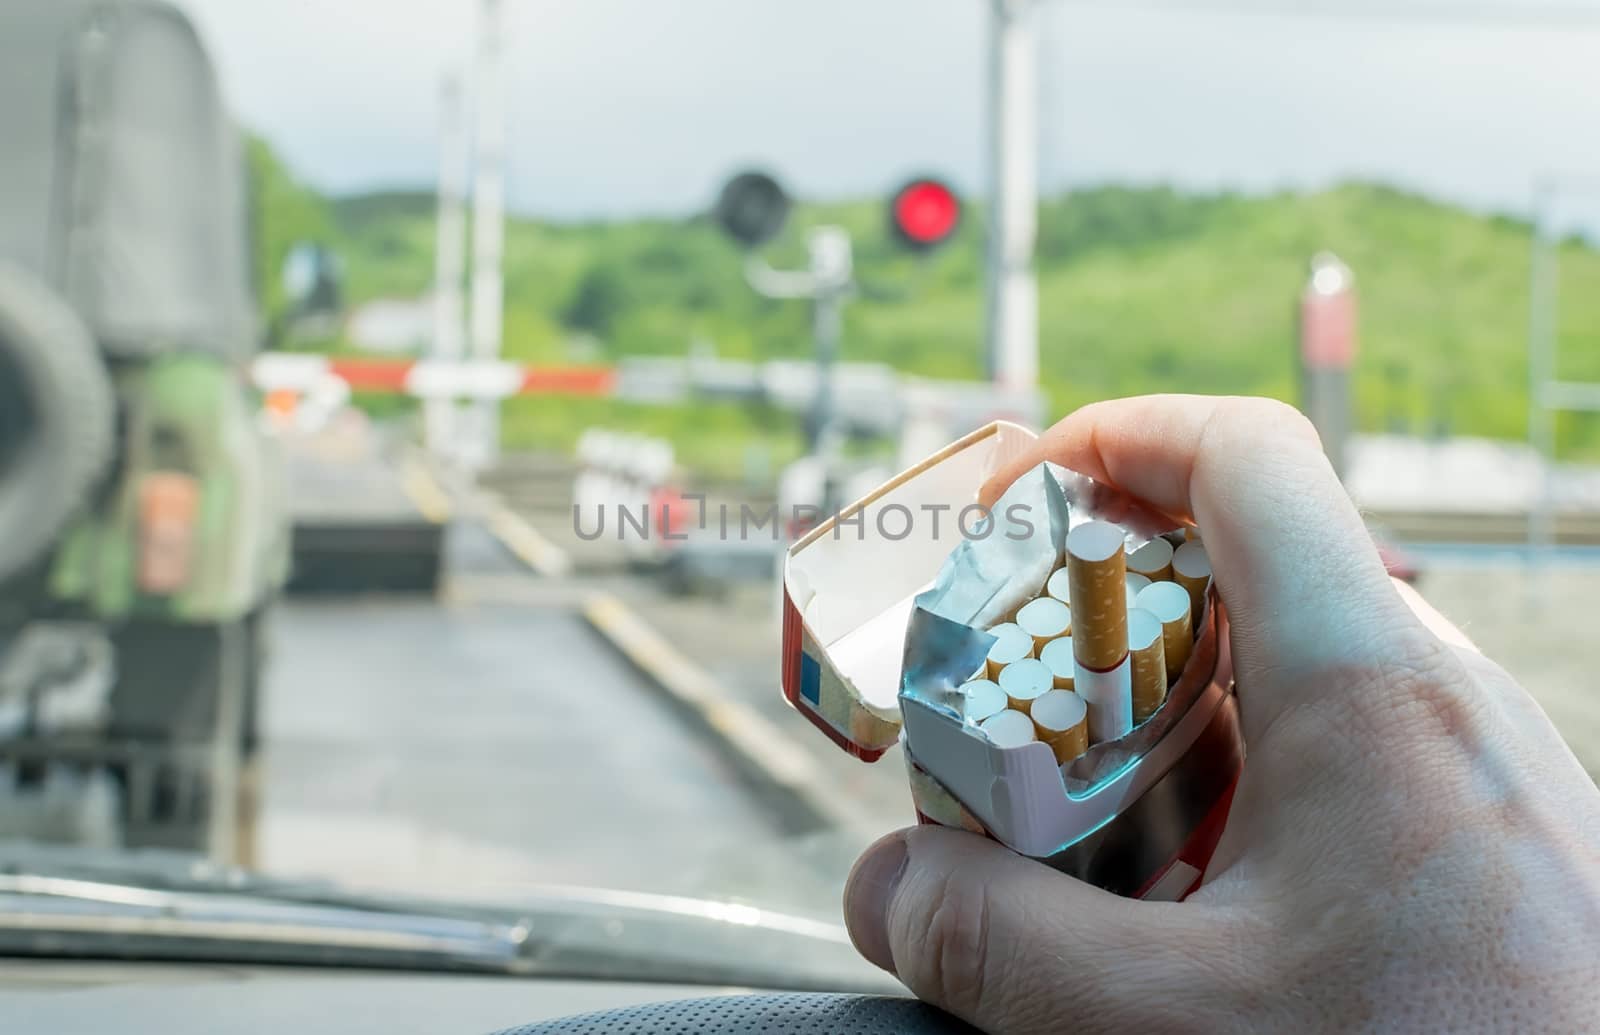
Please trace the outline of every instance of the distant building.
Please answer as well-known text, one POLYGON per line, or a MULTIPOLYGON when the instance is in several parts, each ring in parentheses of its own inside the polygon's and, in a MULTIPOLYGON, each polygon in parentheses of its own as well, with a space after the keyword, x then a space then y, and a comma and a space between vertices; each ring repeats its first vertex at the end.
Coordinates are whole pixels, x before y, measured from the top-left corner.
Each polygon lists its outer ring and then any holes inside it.
POLYGON ((358 307, 351 312, 346 323, 345 334, 350 343, 360 348, 387 353, 421 353, 427 348, 433 329, 433 302, 430 296, 414 299, 380 299, 358 307))

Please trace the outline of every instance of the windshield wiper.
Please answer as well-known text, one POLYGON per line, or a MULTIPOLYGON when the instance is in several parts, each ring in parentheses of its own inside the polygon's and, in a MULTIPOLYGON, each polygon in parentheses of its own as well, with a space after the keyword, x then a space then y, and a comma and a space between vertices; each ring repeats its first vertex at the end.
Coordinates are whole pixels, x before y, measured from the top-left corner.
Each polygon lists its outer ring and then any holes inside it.
POLYGON ((226 892, 196 892, 150 889, 97 881, 28 874, 0 874, 0 955, 110 956, 145 959, 189 959, 222 956, 253 961, 438 969, 442 968, 509 973, 518 971, 529 935, 528 926, 393 910, 380 911, 275 900, 226 892))
POLYGON ((0 955, 338 966, 811 990, 894 992, 899 986, 858 957, 841 926, 734 903, 622 891, 530 885, 497 902, 439 901, 392 893, 354 892, 320 882, 292 882, 163 857, 135 855, 87 858, 0 845, 0 955))

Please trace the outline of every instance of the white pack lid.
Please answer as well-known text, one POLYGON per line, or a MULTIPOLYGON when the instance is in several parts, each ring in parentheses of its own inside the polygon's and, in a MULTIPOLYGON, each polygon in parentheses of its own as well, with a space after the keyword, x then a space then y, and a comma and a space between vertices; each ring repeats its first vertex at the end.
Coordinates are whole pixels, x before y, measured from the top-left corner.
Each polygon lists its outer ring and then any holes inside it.
MULTIPOLYGON (((898 696, 906 626, 916 596, 929 587, 962 534, 957 525, 987 479, 1037 441, 1034 432, 1010 422, 994 422, 958 441, 890 481, 810 532, 790 549, 784 564, 783 690, 792 704, 840 745, 863 759, 873 760, 896 741, 900 727, 898 696)), ((969 525, 981 516, 976 509, 965 516, 969 525)))

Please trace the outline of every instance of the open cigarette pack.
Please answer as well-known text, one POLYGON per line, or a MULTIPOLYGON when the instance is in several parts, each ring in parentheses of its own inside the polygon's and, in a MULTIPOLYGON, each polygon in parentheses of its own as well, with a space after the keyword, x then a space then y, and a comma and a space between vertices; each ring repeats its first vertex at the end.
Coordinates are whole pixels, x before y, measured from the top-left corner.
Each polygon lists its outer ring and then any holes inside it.
POLYGON ((1211 587, 1202 545, 1126 495, 1065 468, 1041 464, 1022 477, 988 511, 975 504, 988 477, 1029 448, 1037 436, 1021 426, 998 421, 965 437, 840 512, 791 547, 783 571, 782 688, 789 702, 841 748, 869 763, 901 740, 918 821, 965 828, 1119 895, 1177 901, 1198 887, 1221 833, 1243 759, 1223 608, 1211 587))

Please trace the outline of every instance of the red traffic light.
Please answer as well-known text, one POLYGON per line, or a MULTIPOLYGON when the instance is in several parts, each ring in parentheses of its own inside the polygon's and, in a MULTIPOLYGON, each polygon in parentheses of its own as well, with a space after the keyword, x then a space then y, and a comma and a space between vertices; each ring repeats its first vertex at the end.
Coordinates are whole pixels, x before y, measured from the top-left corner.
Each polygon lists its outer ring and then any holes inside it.
POLYGON ((930 250, 946 242, 959 228, 961 218, 961 203, 954 191, 941 181, 931 178, 919 178, 908 183, 895 194, 890 207, 891 228, 902 243, 915 250, 930 250))

